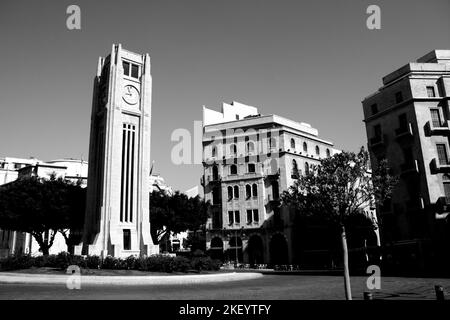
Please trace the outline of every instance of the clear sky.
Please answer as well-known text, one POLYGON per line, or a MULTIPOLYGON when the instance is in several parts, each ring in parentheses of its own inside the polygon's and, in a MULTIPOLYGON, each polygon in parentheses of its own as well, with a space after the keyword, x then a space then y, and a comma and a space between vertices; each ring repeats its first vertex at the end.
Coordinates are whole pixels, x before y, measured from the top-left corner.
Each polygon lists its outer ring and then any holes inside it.
POLYGON ((334 142, 337 148, 354 151, 366 143, 361 100, 381 86, 381 77, 434 49, 450 49, 450 0, 404 0, 388 1, 344 0, 336 1, 230 0, 92 1, 76 0, 40 1, 0 0, 0 156, 26 157, 33 156, 43 160, 68 157, 88 159, 88 149, 92 88, 98 57, 108 55, 113 43, 121 43, 124 48, 140 53, 148 52, 152 58, 153 91, 152 152, 155 168, 174 188, 183 191, 199 183, 201 165, 172 165, 170 154, 175 143, 170 140, 173 130, 183 127, 193 132, 194 121, 202 119, 202 104, 220 111, 221 102, 237 101, 259 107, 262 114, 274 113, 295 120, 309 123, 318 130, 321 137, 334 142), (81 7, 81 30, 71 31, 66 28, 66 9, 72 3, 81 7), (381 30, 367 30, 366 25, 366 9, 371 3, 381 7, 381 30))

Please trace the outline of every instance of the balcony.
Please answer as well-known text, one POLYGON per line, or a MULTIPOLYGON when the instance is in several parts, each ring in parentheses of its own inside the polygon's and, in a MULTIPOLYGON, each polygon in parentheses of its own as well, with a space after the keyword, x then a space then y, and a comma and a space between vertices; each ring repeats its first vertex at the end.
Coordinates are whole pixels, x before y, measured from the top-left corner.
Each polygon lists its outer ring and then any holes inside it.
POLYGON ((369 139, 369 143, 370 147, 374 149, 376 148, 385 147, 386 145, 386 140, 385 135, 379 135, 381 136, 376 136, 372 138, 369 139))
POLYGON ((429 136, 431 135, 448 136, 450 135, 450 131, 449 127, 448 120, 438 125, 432 122, 434 121, 429 121, 427 122, 425 127, 425 131, 429 136))
POLYGON ((434 158, 433 158, 430 165, 433 173, 450 173, 450 162, 441 163, 438 159, 434 158))
POLYGON ((437 201, 436 202, 436 209, 439 214, 450 212, 450 199, 444 196, 443 197, 439 197, 437 201))
POLYGON ((409 122, 406 126, 395 129, 395 138, 398 139, 412 137, 413 135, 412 124, 410 123, 409 122))
POLYGON ((207 178, 207 183, 214 184, 221 184, 219 183, 223 180, 222 179, 220 175, 214 176, 209 175, 207 178))
POLYGON ((279 195, 268 194, 267 199, 268 197, 268 203, 273 206, 277 206, 281 203, 279 195))
POLYGON ((403 164, 401 164, 400 169, 401 174, 404 175, 412 173, 419 173, 419 168, 417 159, 412 161, 410 161, 403 164))
POLYGON ((277 180, 279 178, 280 174, 280 169, 278 168, 276 172, 272 172, 270 169, 265 172, 264 174, 264 178, 270 180, 277 180))

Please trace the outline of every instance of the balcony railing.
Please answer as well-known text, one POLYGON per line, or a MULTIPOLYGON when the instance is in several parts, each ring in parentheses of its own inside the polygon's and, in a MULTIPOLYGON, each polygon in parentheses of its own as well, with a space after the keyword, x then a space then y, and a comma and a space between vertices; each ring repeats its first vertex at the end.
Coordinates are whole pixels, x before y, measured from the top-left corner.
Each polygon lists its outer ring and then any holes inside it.
POLYGON ((406 126, 400 127, 396 129, 395 130, 395 136, 397 139, 405 137, 412 137, 413 135, 412 124, 410 123, 409 122, 406 126))
POLYGON ((215 176, 209 175, 207 178, 207 182, 210 183, 220 183, 221 181, 222 180, 220 175, 215 176))
POLYGON ((370 138, 369 143, 372 148, 381 147, 385 146, 386 142, 385 136, 383 135, 379 135, 381 136, 377 136, 370 138))
POLYGON ((436 172, 443 173, 450 173, 450 163, 448 160, 443 162, 438 160, 439 159, 433 158, 431 162, 431 168, 436 174, 436 172))
POLYGON ((268 171, 264 172, 264 178, 271 179, 277 179, 279 177, 280 173, 280 168, 279 168, 274 172, 270 170, 266 170, 268 171))
POLYGON ((425 128, 428 135, 442 135, 446 136, 450 135, 450 128, 448 122, 448 121, 443 122, 438 125, 432 121, 428 121, 426 124, 426 128, 425 128))
POLYGON ((419 171, 418 162, 417 160, 413 160, 400 165, 401 172, 402 174, 413 173, 418 173, 419 171))

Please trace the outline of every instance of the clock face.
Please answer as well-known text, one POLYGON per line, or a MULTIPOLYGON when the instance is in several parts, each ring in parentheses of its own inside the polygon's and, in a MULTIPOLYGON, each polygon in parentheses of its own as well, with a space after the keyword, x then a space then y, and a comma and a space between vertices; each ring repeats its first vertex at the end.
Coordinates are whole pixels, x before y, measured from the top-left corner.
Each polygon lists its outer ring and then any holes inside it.
POLYGON ((134 105, 138 103, 139 101, 139 92, 135 87, 131 85, 128 85, 124 87, 123 100, 127 103, 131 105, 134 105))

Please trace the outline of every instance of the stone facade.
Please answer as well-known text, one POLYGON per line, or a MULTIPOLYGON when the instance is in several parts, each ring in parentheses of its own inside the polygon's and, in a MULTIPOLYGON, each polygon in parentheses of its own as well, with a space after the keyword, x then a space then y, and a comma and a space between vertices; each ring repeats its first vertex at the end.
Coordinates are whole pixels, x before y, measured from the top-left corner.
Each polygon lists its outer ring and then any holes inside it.
POLYGON ((389 74, 383 78, 383 87, 362 101, 369 148, 373 167, 383 158, 389 160, 393 173, 399 176, 400 180, 391 200, 386 202, 381 208, 382 240, 387 246, 386 256, 394 264, 402 264, 422 268, 433 268, 434 263, 441 264, 442 261, 449 261, 448 208, 450 201, 450 183, 449 142, 450 130, 448 122, 450 118, 449 100, 450 94, 450 50, 435 50, 416 61, 412 62, 389 74))
POLYGON ((92 255, 123 257, 134 255, 147 255, 158 252, 158 247, 153 244, 150 234, 149 203, 150 148, 152 83, 150 58, 148 54, 141 55, 125 50, 120 44, 112 46, 111 54, 104 58, 100 58, 94 83, 92 107, 89 161, 89 175, 85 227, 83 237, 83 244, 77 247, 76 252, 92 255))
POLYGON ((287 264, 298 263, 292 224, 292 213, 280 206, 280 194, 290 186, 297 177, 323 158, 328 157, 339 151, 333 147, 333 143, 319 138, 317 130, 305 123, 300 123, 275 115, 259 115, 257 108, 234 102, 230 104, 223 103, 222 113, 203 107, 203 156, 204 174, 201 181, 204 188, 205 200, 210 200, 212 204, 212 211, 207 223, 207 248, 213 257, 252 264, 287 264))

